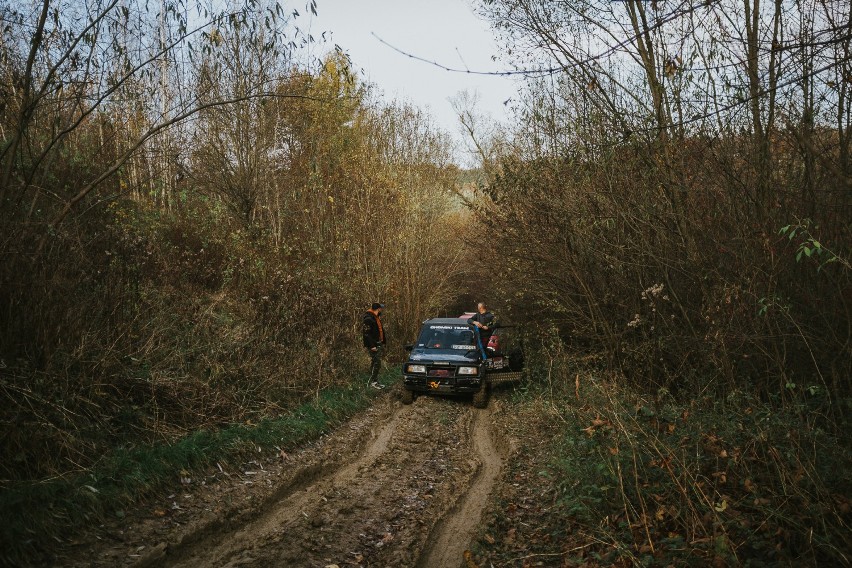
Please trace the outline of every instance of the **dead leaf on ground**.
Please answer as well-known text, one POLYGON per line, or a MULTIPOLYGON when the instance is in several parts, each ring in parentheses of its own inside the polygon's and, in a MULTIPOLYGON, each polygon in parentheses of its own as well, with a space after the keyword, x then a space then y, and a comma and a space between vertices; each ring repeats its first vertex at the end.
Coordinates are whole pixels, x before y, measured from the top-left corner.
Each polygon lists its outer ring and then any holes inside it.
POLYGON ((592 421, 591 425, 595 427, 603 426, 608 424, 608 421, 600 418, 600 416, 596 416, 592 421))
POLYGON ((727 479, 727 477, 726 472, 715 472, 710 475, 718 480, 718 482, 722 484, 726 483, 727 479))
POLYGON ((513 528, 508 529, 507 534, 505 539, 506 543, 511 543, 515 541, 516 535, 516 530, 513 526, 513 528))

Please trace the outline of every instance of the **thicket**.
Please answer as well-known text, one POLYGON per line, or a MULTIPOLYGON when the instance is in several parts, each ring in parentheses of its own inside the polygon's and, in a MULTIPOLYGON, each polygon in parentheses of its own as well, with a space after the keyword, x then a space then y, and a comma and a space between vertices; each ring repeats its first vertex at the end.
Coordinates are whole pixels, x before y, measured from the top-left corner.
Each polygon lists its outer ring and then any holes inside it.
MULTIPOLYGON (((524 96, 517 103, 518 125, 476 141, 489 177, 470 199, 482 226, 490 265, 500 267, 494 296, 506 298, 520 317, 551 322, 572 346, 597 353, 635 385, 655 391, 724 393, 736 388, 784 402, 806 398, 832 422, 845 416, 852 372, 852 247, 852 186, 850 182, 850 121, 852 14, 847 4, 836 2, 791 3, 587 2, 556 8, 543 1, 485 1, 481 7, 513 54, 506 58, 529 78, 524 96)), ((468 107, 462 115, 476 137, 477 114, 468 107)))
POLYGON ((730 389, 724 397, 707 393, 690 397, 659 396, 623 386, 621 377, 598 364, 568 356, 558 339, 537 355, 535 380, 511 392, 513 415, 503 426, 525 440, 508 463, 508 476, 516 482, 505 486, 476 550, 478 565, 518 565, 521 561, 540 566, 787 566, 848 566, 850 545, 850 500, 852 455, 848 452, 848 436, 821 428, 820 417, 809 413, 805 402, 778 407, 742 389, 730 389))
POLYGON ((537 0, 494 0, 479 4, 507 48, 503 58, 527 79, 525 93, 514 104, 519 120, 502 131, 488 130, 467 97, 457 101, 485 170, 484 181, 467 197, 481 227, 482 259, 495 274, 489 295, 505 299, 511 318, 553 342, 533 365, 535 406, 519 411, 545 415, 523 438, 542 433, 546 448, 523 451, 515 474, 533 478, 543 466, 546 477, 516 490, 497 526, 509 536, 481 546, 498 551, 498 560, 541 562, 545 565, 676 565, 849 564, 850 558, 848 493, 850 384, 852 373, 852 192, 850 165, 852 10, 847 2, 599 2, 595 0, 556 4, 537 0))
POLYGON ((116 449, 171 442, 196 431, 273 418, 328 388, 351 384, 362 361, 359 315, 376 299, 388 303, 386 323, 393 353, 413 325, 450 297, 449 281, 461 268, 458 240, 464 229, 463 212, 450 192, 459 172, 450 162, 450 141, 416 107, 384 100, 375 89, 359 80, 345 52, 322 45, 298 28, 298 15, 273 2, 249 2, 238 7, 202 2, 97 2, 86 4, 47 1, 1 4, 0 83, 4 88, 0 120, 0 421, 0 477, 3 487, 76 474, 98 467, 116 449), (307 58, 309 48, 328 52, 319 62, 307 58))

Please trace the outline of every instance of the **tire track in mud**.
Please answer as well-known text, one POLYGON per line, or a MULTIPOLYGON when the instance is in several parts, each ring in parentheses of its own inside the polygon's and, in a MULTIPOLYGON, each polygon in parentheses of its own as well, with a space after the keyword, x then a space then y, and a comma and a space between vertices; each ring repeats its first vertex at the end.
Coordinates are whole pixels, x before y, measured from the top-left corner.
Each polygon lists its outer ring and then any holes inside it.
POLYGON ((418 568, 429 568, 440 567, 453 568, 464 565, 464 553, 469 547, 481 525, 481 519, 493 489, 501 473, 503 462, 491 436, 490 411, 475 411, 471 439, 474 453, 481 464, 466 493, 457 507, 438 523, 417 563, 418 568))
POLYGON ((346 483, 356 476, 359 470, 369 465, 385 452, 399 420, 409 409, 403 406, 395 411, 388 421, 381 426, 378 432, 355 461, 337 469, 325 472, 314 480, 296 487, 281 499, 270 504, 269 508, 256 519, 239 529, 226 535, 214 535, 194 543, 184 549, 171 552, 164 565, 185 567, 238 566, 253 562, 251 556, 244 553, 258 541, 268 540, 271 533, 284 530, 291 524, 299 520, 299 515, 306 515, 305 511, 322 499, 320 487, 329 484, 346 483))
POLYGON ((477 460, 471 458, 471 443, 470 439, 472 414, 469 403, 456 400, 422 397, 396 420, 387 448, 366 466, 352 470, 353 475, 330 477, 329 483, 316 487, 319 496, 287 529, 272 533, 270 538, 245 551, 226 566, 316 566, 336 565, 414 567, 435 525, 456 503, 459 495, 465 493, 478 468, 477 460))
POLYGON ((464 550, 470 545, 503 464, 492 440, 491 411, 473 410, 469 400, 424 396, 408 407, 387 395, 371 408, 316 442, 283 458, 265 458, 270 470, 262 474, 248 469, 264 469, 259 461, 249 462, 232 473, 214 471, 205 478, 209 485, 198 482, 161 502, 141 504, 137 511, 129 511, 127 521, 116 520, 95 534, 115 535, 113 542, 99 540, 65 558, 64 566, 95 568, 120 566, 221 567, 313 567, 330 565, 372 567, 452 567, 461 565, 464 550), (154 508, 173 505, 174 514, 153 517, 154 508))

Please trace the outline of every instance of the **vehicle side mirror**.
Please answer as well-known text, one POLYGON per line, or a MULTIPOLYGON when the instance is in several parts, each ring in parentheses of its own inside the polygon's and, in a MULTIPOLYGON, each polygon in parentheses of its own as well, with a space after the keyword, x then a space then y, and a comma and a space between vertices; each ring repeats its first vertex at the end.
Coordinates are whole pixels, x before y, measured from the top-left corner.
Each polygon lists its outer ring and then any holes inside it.
POLYGON ((414 344, 406 344, 405 346, 404 344, 404 349, 409 352, 413 350, 414 346, 414 344))

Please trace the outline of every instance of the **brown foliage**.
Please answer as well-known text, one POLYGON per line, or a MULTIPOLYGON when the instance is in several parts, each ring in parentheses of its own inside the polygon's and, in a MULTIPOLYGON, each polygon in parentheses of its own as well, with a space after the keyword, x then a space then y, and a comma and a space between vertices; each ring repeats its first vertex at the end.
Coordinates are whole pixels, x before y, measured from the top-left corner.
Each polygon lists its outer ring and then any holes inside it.
MULTIPOLYGON (((255 24, 222 29, 202 60, 182 70, 198 79, 196 107, 180 110, 197 119, 192 128, 177 122, 156 138, 145 138, 147 132, 167 125, 174 115, 153 119, 160 93, 128 80, 119 100, 96 103, 93 92, 44 91, 33 103, 33 116, 18 124, 24 93, 15 92, 0 119, 4 147, 13 157, 2 164, 9 177, 0 202, 0 419, 7 424, 0 446, 0 478, 23 481, 87 468, 117 445, 165 442, 198 429, 273 416, 330 386, 357 380, 366 360, 360 348, 359 317, 372 301, 386 301, 392 361, 413 325, 451 296, 449 279, 460 270, 460 255, 441 255, 443 249, 458 247, 462 223, 450 192, 458 174, 448 159, 448 142, 420 110, 371 98, 369 86, 360 83, 343 55, 335 52, 317 69, 295 68, 255 34, 255 24), (28 144, 6 145, 9 134, 21 135, 28 144), (67 133, 56 133, 56 124, 70 125, 67 133)), ((26 56, 3 42, 3 74, 26 56)), ((172 77, 167 92, 191 88, 172 77)), ((83 81, 100 96, 101 85, 83 81)))
POLYGON ((811 215, 821 235, 832 235, 832 243, 850 242, 849 226, 836 215, 836 196, 827 192, 803 203, 793 180, 778 179, 770 202, 749 193, 749 186, 732 187, 736 180, 748 180, 750 165, 736 162, 736 146, 701 139, 651 152, 658 158, 650 162, 642 146, 621 146, 594 160, 578 157, 527 162, 507 157, 479 203, 479 213, 489 237, 490 262, 504 267, 500 287, 509 298, 515 290, 522 294, 516 305, 531 317, 555 322, 574 345, 605 350, 612 363, 644 385, 675 389, 696 373, 720 376, 729 386, 747 380, 757 389, 779 392, 786 384, 802 381, 837 394, 847 394, 850 356, 850 273, 840 262, 821 266, 819 258, 796 262, 796 244, 778 231, 787 221, 811 215))

